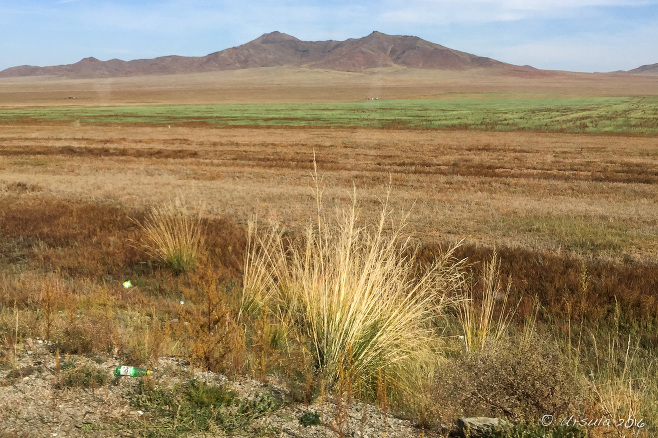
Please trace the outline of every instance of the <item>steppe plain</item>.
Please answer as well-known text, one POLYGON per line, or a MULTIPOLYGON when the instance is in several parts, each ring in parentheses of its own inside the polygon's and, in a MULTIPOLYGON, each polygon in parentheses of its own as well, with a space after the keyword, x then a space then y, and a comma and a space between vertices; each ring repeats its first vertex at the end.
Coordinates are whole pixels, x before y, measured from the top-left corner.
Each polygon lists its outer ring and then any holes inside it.
MULTIPOLYGON (((557 329, 571 349, 572 330, 608 332, 610 320, 617 321, 616 339, 606 353, 614 356, 615 342, 631 333, 641 344, 636 382, 653 379, 658 305, 658 76, 625 75, 546 72, 498 75, 482 71, 436 71, 402 68, 373 69, 361 73, 275 67, 211 73, 97 79, 7 78, 0 82, 0 227, 4 354, 7 363, 18 364, 18 346, 45 336, 43 315, 30 317, 19 312, 42 299, 41 277, 62 285, 62 291, 80 288, 93 296, 96 283, 117 293, 116 304, 149 308, 143 301, 181 281, 162 273, 164 269, 139 266, 142 250, 134 249, 139 230, 128 218, 143 218, 148 209, 179 196, 192 205, 203 205, 203 214, 218 229, 231 230, 215 242, 226 247, 245 245, 241 233, 250 218, 277 222, 296 233, 314 218, 315 204, 312 175, 314 156, 324 189, 324 203, 331 208, 348 205, 355 192, 363 222, 375 220, 390 186, 390 208, 398 215, 408 215, 404 232, 421 245, 427 258, 438 246, 463 241, 459 254, 478 267, 496 247, 501 257, 501 276, 511 283, 511 301, 518 302, 515 319, 519 324, 533 315, 535 300, 540 300, 539 321, 557 329), (473 112, 478 122, 415 125, 386 115, 413 106, 415 112, 445 115, 453 104, 455 113, 473 112), (118 285, 128 275, 142 275, 143 298, 128 298, 118 285), (488 113, 514 109, 517 103, 523 123, 501 125, 486 119, 488 113), (345 116, 338 124, 332 117, 302 120, 298 114, 307 108, 345 116), (536 116, 557 113, 540 129, 522 124, 536 116), (638 124, 632 129, 596 128, 624 118, 638 124), (227 106, 235 113, 247 108, 251 114, 243 119, 222 115, 227 106), (268 124, 259 119, 259 109, 268 114, 268 124), (570 101, 582 106, 567 112, 570 101)), ((164 344, 157 349, 107 340, 109 346, 124 345, 125 356, 140 364, 171 352, 164 344)), ((92 425, 70 414, 68 433, 110 433, 107 421, 96 416, 92 425)), ((643 411, 657 418, 656 385, 648 384, 622 397, 643 399, 643 411)), ((232 275, 240 276, 242 250, 217 250, 232 275)), ((12 427, 29 424, 38 431, 55 430, 56 419, 42 427, 23 422, 14 411, 12 427)), ((505 411, 489 406, 491 416, 505 411)), ((634 437, 648 432, 633 428, 634 437)), ((594 415, 603 402, 587 411, 594 415)), ((162 333, 160 324, 148 333, 162 333)), ((429 420, 430 430, 441 429, 429 420)))
POLYGON ((194 202, 206 200, 209 215, 228 215, 242 222, 255 213, 281 220, 289 226, 304 221, 312 203, 309 174, 314 152, 330 197, 346 199, 354 183, 361 199, 371 204, 384 194, 386 185, 392 183, 394 210, 410 212, 410 224, 424 241, 461 240, 488 245, 522 246, 530 249, 573 252, 579 255, 654 262, 658 251, 656 189, 658 181, 655 98, 637 111, 644 114, 643 125, 628 134, 617 126, 602 132, 591 127, 609 117, 630 123, 628 107, 621 113, 604 114, 615 106, 604 98, 649 98, 658 96, 658 81, 654 77, 541 72, 535 77, 398 69, 357 73, 295 69, 281 67, 189 75, 77 80, 21 78, 0 81, 3 180, 5 184, 25 183, 39 188, 39 194, 74 200, 110 200, 123 206, 145 208, 178 193, 194 202), (490 114, 513 111, 527 103, 539 110, 526 109, 519 117, 533 120, 576 104, 583 105, 565 116, 548 119, 540 130, 520 124, 505 126, 490 114), (418 129, 398 116, 406 110, 419 119, 444 118, 446 123, 437 129, 418 129), (320 119, 310 122, 300 115, 306 110, 318 113, 351 113, 345 120, 320 119), (388 102, 415 102, 420 108, 401 107, 391 116, 380 108, 388 102), (466 125, 458 119, 470 111, 494 120, 466 125), (425 101, 464 104, 456 109, 423 107, 425 101), (231 107, 233 122, 223 123, 221 108, 231 107), (85 108, 102 111, 87 122, 85 108), (120 115, 139 107, 136 118, 120 115), (203 115, 195 115, 200 105, 205 105, 203 115), (240 111, 251 114, 240 121, 240 111))

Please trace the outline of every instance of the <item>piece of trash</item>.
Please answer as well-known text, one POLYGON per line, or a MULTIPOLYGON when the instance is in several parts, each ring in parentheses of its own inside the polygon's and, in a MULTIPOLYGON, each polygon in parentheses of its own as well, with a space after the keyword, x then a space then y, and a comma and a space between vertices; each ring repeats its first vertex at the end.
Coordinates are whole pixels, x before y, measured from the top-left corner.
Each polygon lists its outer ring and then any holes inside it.
POLYGON ((184 303, 184 302, 182 299, 180 302, 180 305, 183 305, 184 303))
POLYGON ((117 366, 114 372, 114 376, 130 376, 134 377, 147 376, 151 374, 152 371, 141 368, 129 366, 117 366))
POLYGON ((130 281, 128 280, 123 283, 124 288, 128 288, 132 287, 132 285, 130 281))

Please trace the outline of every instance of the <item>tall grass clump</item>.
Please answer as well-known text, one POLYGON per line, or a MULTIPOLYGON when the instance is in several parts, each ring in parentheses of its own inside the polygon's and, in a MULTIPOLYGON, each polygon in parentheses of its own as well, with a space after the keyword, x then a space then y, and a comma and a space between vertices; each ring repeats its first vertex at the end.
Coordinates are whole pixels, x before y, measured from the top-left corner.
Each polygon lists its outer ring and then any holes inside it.
POLYGON ((467 290, 464 299, 458 307, 460 324, 462 328, 466 350, 470 352, 483 351, 489 347, 494 347, 500 343, 514 317, 514 310, 508 308, 508 298, 510 294, 510 282, 504 290, 500 277, 500 262, 495 250, 490 260, 483 265, 481 282, 482 294, 478 307, 474 295, 473 284, 467 290))
POLYGON ((452 250, 447 251, 418 276, 414 249, 409 239, 403 237, 404 220, 396 225, 385 201, 377 224, 359 226, 355 196, 349 209, 342 210, 335 221, 328 221, 324 215, 316 174, 317 217, 298 239, 288 238, 282 230, 274 226, 262 232, 252 223, 243 279, 244 291, 242 312, 266 311, 278 320, 290 339, 302 339, 312 358, 317 372, 331 384, 336 383, 340 375, 349 373, 358 395, 373 396, 383 381, 392 391, 409 389, 412 381, 418 382, 418 371, 432 363, 439 336, 431 325, 453 299, 463 280, 461 263, 453 258, 452 250))
MULTIPOLYGON (((658 394, 658 372, 655 353, 649 349, 641 347, 640 339, 633 339, 635 335, 622 327, 622 309, 617 305, 614 310, 611 327, 601 327, 597 332, 591 331, 588 343, 584 341, 574 350, 581 359, 578 364, 584 374, 588 375, 594 396, 592 409, 595 414, 607 419, 625 432, 624 436, 655 436, 658 417, 658 404, 656 394, 658 394)), ((592 433, 593 437, 604 436, 592 433)))
POLYGON ((152 208, 141 227, 145 235, 146 241, 146 248, 150 255, 163 261, 177 274, 188 271, 195 266, 203 244, 203 229, 201 215, 201 209, 196 209, 195 213, 178 196, 176 199, 152 208))

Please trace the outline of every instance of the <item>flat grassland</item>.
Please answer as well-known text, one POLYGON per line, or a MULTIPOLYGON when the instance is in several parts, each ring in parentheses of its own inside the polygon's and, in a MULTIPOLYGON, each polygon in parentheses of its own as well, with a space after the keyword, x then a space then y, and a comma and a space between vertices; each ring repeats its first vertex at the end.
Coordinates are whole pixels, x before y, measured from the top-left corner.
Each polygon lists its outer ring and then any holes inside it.
POLYGON ((658 116, 658 97, 514 97, 494 96, 481 97, 453 97, 434 100, 371 100, 363 102, 263 104, 111 106, 89 107, 7 109, 0 116, 0 122, 24 120, 89 123, 99 124, 118 123, 183 125, 198 124, 225 126, 265 126, 439 129, 483 130, 488 131, 516 131, 520 130, 577 133, 632 133, 652 135, 658 134, 656 123, 658 116))
MULTIPOLYGON (((362 222, 372 223, 381 211, 381 201, 391 187, 389 206, 398 218, 408 214, 405 232, 423 246, 422 257, 430 257, 439 245, 464 240, 460 254, 480 263, 497 247, 502 255, 501 274, 511 280, 511 297, 519 302, 515 321, 520 325, 534 314, 562 348, 558 362, 584 376, 608 356, 617 358, 594 384, 589 406, 594 413, 610 408, 595 390, 615 390, 617 415, 630 415, 640 399, 642 414, 658 420, 655 356, 658 295, 658 77, 540 73, 533 77, 495 77, 476 73, 410 71, 393 69, 363 73, 274 69, 258 69, 243 72, 140 78, 69 80, 50 78, 0 80, 0 273, 5 281, 0 299, 5 337, 15 343, 11 302, 30 303, 29 290, 43 298, 38 276, 55 272, 71 284, 99 284, 99 291, 129 275, 138 278, 146 300, 159 295, 177 302, 181 280, 164 274, 164 268, 134 249, 139 230, 127 217, 143 219, 146 210, 179 196, 191 205, 203 205, 203 216, 219 230, 220 256, 233 277, 240 277, 244 227, 251 217, 279 222, 296 234, 313 218, 316 202, 311 174, 315 157, 327 208, 346 206, 355 192, 362 222), (647 385, 624 393, 632 363, 619 359, 631 333, 641 342, 632 380, 647 385), (600 356, 596 346, 608 340, 608 350, 600 356), (578 348, 571 343, 579 324, 578 348), (591 333, 593 347, 579 335, 591 333)), ((160 345, 131 358, 140 364, 173 350, 160 345)), ((37 318, 20 326, 32 336, 44 336, 45 322, 37 318)), ((158 302, 158 311, 169 314, 171 305, 158 302)), ((146 314, 151 305, 134 304, 146 314)), ((491 404, 490 415, 504 415, 491 404)))
POLYGON ((46 194, 66 199, 111 200, 142 209, 179 192, 191 201, 206 200, 211 215, 228 215, 243 223, 255 213, 277 217, 290 226, 305 221, 312 203, 309 174, 314 153, 331 197, 346 199, 354 182, 359 197, 370 203, 384 195, 386 184, 392 183, 394 209, 409 212, 411 225, 425 241, 464 239, 470 242, 569 252, 585 256, 653 262, 658 251, 658 213, 655 191, 658 180, 658 83, 654 78, 564 74, 526 78, 492 77, 435 73, 394 71, 364 74, 259 69, 243 73, 242 81, 234 71, 212 76, 137 78, 82 80, 15 80, 0 88, 5 106, 0 115, 0 159, 5 184, 28 184, 46 194), (241 95, 222 104, 209 104, 207 95, 214 93, 223 96, 241 95), (171 98, 196 98, 203 104, 174 105, 171 98), (314 101, 325 80, 324 102, 314 101), (400 99, 424 94, 432 99, 400 99), (647 95, 632 95, 641 88, 647 95), (488 85, 488 93, 477 91, 488 85))

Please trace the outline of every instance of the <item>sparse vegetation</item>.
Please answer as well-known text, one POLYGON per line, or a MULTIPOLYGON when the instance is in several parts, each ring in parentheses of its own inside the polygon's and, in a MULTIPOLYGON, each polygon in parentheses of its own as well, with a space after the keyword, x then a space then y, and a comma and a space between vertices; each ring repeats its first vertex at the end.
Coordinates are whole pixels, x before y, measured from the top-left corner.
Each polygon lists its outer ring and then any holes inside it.
POLYGON ((184 433, 218 431, 233 432, 243 429, 256 419, 277 409, 281 404, 269 394, 265 393, 252 400, 239 399, 234 392, 196 380, 190 380, 177 387, 171 388, 164 388, 147 379, 143 379, 131 397, 133 406, 151 413, 152 419, 148 422, 133 422, 129 426, 133 433, 138 433, 144 436, 179 436, 184 433))
MULTIPOLYGON (((639 436, 652 429, 656 416, 657 375, 653 333, 655 315, 646 308, 652 295, 603 294, 640 274, 647 281, 655 274, 648 265, 638 274, 625 264, 585 261, 522 249, 500 248, 493 264, 491 249, 464 245, 453 250, 453 259, 468 258, 476 281, 470 286, 472 311, 477 321, 488 292, 496 304, 488 312, 487 332, 496 335, 465 347, 463 321, 458 320, 459 307, 445 307, 444 319, 423 317, 438 334, 433 350, 422 353, 440 355, 433 370, 425 366, 425 379, 417 375, 415 392, 396 392, 396 365, 375 367, 367 378, 368 366, 353 367, 359 340, 342 341, 347 348, 337 351, 336 373, 332 379, 326 356, 327 344, 315 343, 324 328, 313 329, 310 317, 292 310, 291 305, 312 307, 300 299, 285 305, 280 291, 264 288, 256 306, 245 307, 239 292, 251 283, 240 275, 240 257, 225 249, 233 246, 239 255, 247 248, 246 229, 210 221, 204 230, 223 230, 195 270, 175 276, 166 265, 115 264, 117 260, 148 260, 148 252, 138 253, 129 242, 120 247, 125 254, 102 258, 104 247, 93 244, 93 240, 122 242, 137 229, 130 218, 140 214, 117 210, 109 214, 105 206, 51 203, 40 204, 51 220, 25 231, 25 238, 35 237, 61 245, 57 253, 66 261, 83 251, 86 257, 77 259, 76 265, 63 264, 60 273, 38 274, 51 263, 46 244, 21 248, 15 263, 23 263, 22 272, 3 271, 0 319, 5 361, 29 338, 47 335, 49 325, 52 340, 62 353, 60 387, 98 388, 106 384, 96 369, 69 365, 68 354, 101 355, 113 350, 132 363, 153 364, 159 356, 173 354, 187 358, 207 369, 262 377, 279 373, 291 380, 291 399, 307 402, 334 393, 338 405, 326 427, 347 431, 346 409, 361 396, 383 408, 408 416, 432 431, 462 415, 496 415, 528 424, 513 430, 509 436, 531 436, 538 431, 533 425, 546 412, 618 419, 626 416, 644 420, 644 427, 632 429, 639 436), (536 300, 524 297, 523 277, 536 279, 527 290, 537 292, 536 300), (120 284, 122 278, 135 278, 135 287, 127 291, 120 284), (598 307, 588 305, 590 294, 596 294, 598 307), (111 222, 128 223, 126 229, 114 229, 111 222), (44 228, 57 222, 68 226, 44 228), (69 234, 71 226, 80 233, 69 234)), ((310 233, 311 243, 293 234, 257 234, 260 249, 251 255, 252 266, 277 267, 277 285, 290 292, 297 283, 333 290, 344 271, 358 274, 350 284, 367 283, 360 260, 388 261, 379 277, 399 286, 414 284, 424 276, 395 280, 390 271, 399 268, 398 275, 423 272, 429 266, 440 272, 442 251, 425 245, 414 258, 400 259, 405 245, 385 215, 379 242, 376 228, 341 228, 338 223, 320 222, 320 229, 329 234, 310 233), (340 264, 340 252, 315 252, 305 244, 321 244, 324 251, 351 248, 352 268, 340 264), (353 247, 331 246, 350 239, 339 232, 351 232, 353 247), (269 254, 282 256, 275 265, 260 262, 269 254), (365 252, 373 242, 389 252, 365 252), (318 270, 322 263, 342 268, 334 272, 318 270), (315 278, 302 277, 303 272, 319 274, 315 278), (290 272, 296 258, 298 270, 290 272)), ((176 428, 237 427, 258 408, 234 407, 219 420, 216 406, 204 417, 178 417, 164 401, 184 396, 156 386, 143 389, 154 416, 132 425, 150 434, 176 423, 176 428)), ((13 203, 4 210, 3 230, 8 237, 25 225, 17 213, 31 210, 29 199, 13 203)), ((212 398, 212 390, 199 390, 197 401, 212 398)), ((428 340, 430 326, 420 327, 423 341, 428 340)), ((588 433, 593 437, 605 430, 594 427, 588 433)), ((405 373, 424 371, 409 364, 405 373)), ((565 432, 559 428, 550 432, 557 436, 565 432)), ((484 333, 475 328, 474 339, 484 333)), ((398 344, 391 345, 392 352, 398 352, 398 344)))
POLYGON ((93 390, 106 384, 109 380, 109 375, 105 370, 89 365, 82 365, 81 367, 73 366, 69 369, 63 372, 55 386, 58 389, 62 389, 74 387, 80 387, 93 390))
POLYGON ((316 412, 305 412, 300 418, 300 423, 304 426, 312 426, 319 425, 321 424, 321 420, 320 415, 316 412))
POLYGON ((450 99, 335 103, 42 108, 30 107, 3 110, 0 156, 0 346, 3 391, 39 375, 42 365, 18 363, 39 340, 53 357, 52 405, 70 391, 105 392, 109 386, 102 368, 78 363, 76 356, 98 357, 149 367, 170 355, 204 370, 280 383, 283 397, 262 392, 253 398, 240 397, 225 387, 177 375, 172 383, 149 379, 121 381, 131 395, 124 409, 143 412, 114 421, 78 423, 80 432, 130 430, 138 437, 249 431, 252 436, 280 435, 280 427, 257 420, 279 411, 284 403, 318 405, 290 415, 296 426, 316 425, 338 436, 348 436, 355 407, 363 401, 416 422, 431 437, 463 415, 501 416, 515 423, 494 437, 562 437, 653 436, 658 420, 658 329, 657 204, 656 98, 469 95, 450 99), (634 420, 632 428, 538 424, 546 413, 556 418, 634 420), (318 164, 328 186, 322 198, 307 193, 312 148, 318 151, 318 164), (350 203, 349 189, 357 185, 360 204, 333 221, 332 210, 350 203), (192 205, 206 204, 203 217, 170 198, 176 192, 192 205), (409 228, 399 227, 389 212, 408 209, 409 228), (390 183, 395 190, 382 211, 379 198, 390 183), (258 228, 248 237, 248 218, 259 213, 258 228), (467 300, 449 300, 447 293, 465 291, 467 300))

